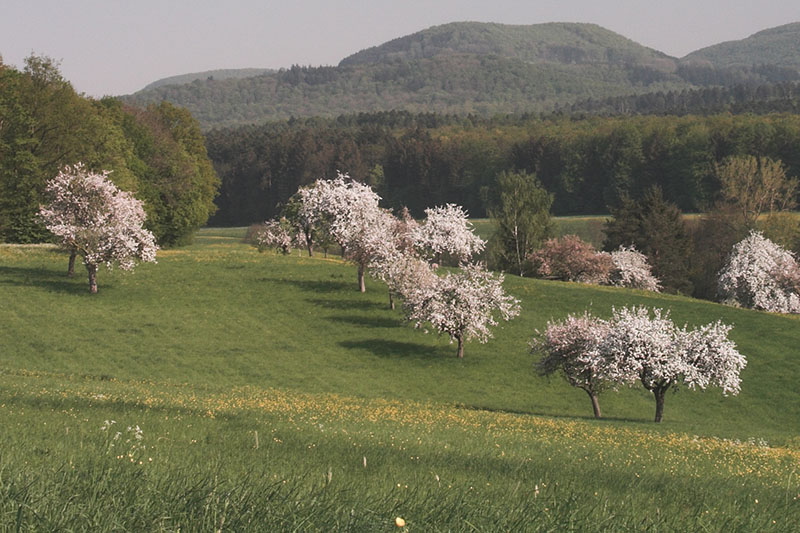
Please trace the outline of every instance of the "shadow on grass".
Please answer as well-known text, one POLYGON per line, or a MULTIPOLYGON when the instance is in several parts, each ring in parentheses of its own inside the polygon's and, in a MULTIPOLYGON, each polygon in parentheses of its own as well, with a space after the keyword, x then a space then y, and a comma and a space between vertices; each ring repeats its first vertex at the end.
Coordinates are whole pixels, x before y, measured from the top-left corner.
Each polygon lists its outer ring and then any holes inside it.
POLYGON ((37 286, 53 292, 60 292, 72 294, 89 294, 88 281, 84 280, 85 276, 79 275, 76 267, 76 276, 72 278, 67 277, 65 272, 58 272, 42 268, 28 268, 0 266, 0 285, 9 285, 25 287, 37 286))
POLYGON ((267 277, 257 278, 257 282, 267 282, 281 284, 290 284, 304 291, 312 292, 320 294, 325 293, 332 293, 346 291, 349 289, 356 293, 358 290, 356 282, 349 283, 344 281, 336 280, 302 280, 287 278, 267 277))
POLYGON ((653 420, 644 418, 615 417, 605 416, 599 419, 591 415, 582 415, 555 413, 533 409, 529 410, 508 409, 491 407, 472 404, 459 404, 455 404, 455 408, 459 409, 497 413, 523 415, 527 415, 568 420, 586 420, 600 422, 622 422, 645 423, 653 420))
POLYGON ((398 319, 389 317, 378 317, 348 316, 335 315, 326 317, 327 320, 368 327, 393 328, 401 327, 404 325, 402 321, 398 319))
POLYGON ((388 306, 379 303, 353 298, 321 299, 320 298, 307 300, 311 305, 329 309, 342 310, 382 310, 387 308, 388 306))
POLYGON ((445 354, 439 348, 417 343, 396 341, 381 339, 367 339, 359 341, 344 341, 337 343, 342 347, 350 349, 356 349, 368 351, 376 356, 390 358, 397 357, 423 359, 434 359, 439 360, 444 358, 445 354))

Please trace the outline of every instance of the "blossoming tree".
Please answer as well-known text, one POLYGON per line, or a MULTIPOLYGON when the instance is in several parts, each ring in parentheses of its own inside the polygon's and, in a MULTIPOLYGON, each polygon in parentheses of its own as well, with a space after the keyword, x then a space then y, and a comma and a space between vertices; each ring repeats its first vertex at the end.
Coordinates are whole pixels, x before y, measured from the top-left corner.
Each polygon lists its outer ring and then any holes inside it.
POLYGON ((153 234, 143 227, 146 217, 142 204, 131 193, 120 190, 107 179, 108 171, 99 173, 88 171, 82 163, 71 166, 66 166, 46 186, 45 193, 48 203, 40 207, 39 216, 49 231, 58 237, 63 246, 81 256, 87 269, 90 293, 97 293, 96 273, 99 265, 105 263, 109 269, 114 264, 125 270, 133 269, 138 261, 155 262, 157 247, 153 234))
POLYGON ((471 223, 468 218, 467 214, 462 207, 455 204, 447 204, 443 206, 425 209, 426 217, 423 223, 414 228, 411 234, 416 247, 421 255, 440 264, 442 255, 446 253, 455 258, 460 262, 465 262, 485 248, 485 241, 474 234, 471 223))
POLYGON ((369 186, 350 179, 348 175, 340 173, 335 180, 317 180, 312 187, 308 188, 308 195, 302 197, 304 202, 309 201, 309 210, 314 212, 316 218, 325 220, 328 234, 341 246, 343 256, 358 266, 358 282, 360 291, 365 292, 365 273, 376 251, 389 238, 394 219, 378 206, 380 198, 369 186))
MULTIPOLYGON (((276 220, 272 219, 265 222, 259 227, 254 236, 254 244, 260 252, 268 248, 274 248, 286 255, 290 254, 293 242, 292 236, 290 232, 290 225, 286 219, 276 220)), ((299 243, 305 244, 305 235, 301 233, 298 237, 302 234, 302 240, 297 239, 299 243)))
POLYGON ((458 343, 457 354, 458 358, 463 358, 464 342, 476 337, 483 344, 491 337, 490 327, 498 325, 497 318, 508 321, 519 314, 520 309, 518 300, 506 294, 502 286, 503 276, 490 273, 481 265, 469 264, 455 272, 449 272, 443 276, 434 276, 430 284, 423 284, 409 288, 403 296, 408 317, 418 328, 427 322, 440 333, 447 333, 452 341, 458 343))
POLYGON ((746 364, 746 359, 727 336, 731 327, 719 321, 691 330, 677 328, 669 318, 669 313, 655 308, 652 313, 645 307, 614 309, 608 332, 600 343, 598 348, 605 359, 606 373, 621 383, 631 383, 638 379, 645 388, 653 393, 656 403, 655 422, 662 422, 665 396, 669 389, 684 384, 691 388, 697 387, 704 389, 711 385, 719 386, 725 394, 738 394, 740 387, 739 374, 746 364))
POLYGON ((419 258, 413 245, 411 234, 417 224, 406 209, 402 209, 400 217, 394 217, 386 211, 384 216, 389 218, 380 225, 384 228, 380 239, 374 239, 368 266, 370 274, 375 278, 385 282, 389 290, 389 306, 391 310, 395 308, 395 296, 408 292, 407 288, 413 285, 425 283, 436 276, 427 262, 419 258))
POLYGON ((545 278, 567 281, 574 281, 586 283, 603 284, 608 282, 609 275, 614 265, 610 254, 596 251, 592 245, 582 240, 577 235, 566 235, 559 239, 548 239, 541 248, 531 253, 528 257, 534 267, 536 274, 545 278))
POLYGON ((600 419, 601 415, 598 399, 599 393, 618 380, 615 376, 610 375, 606 359, 600 348, 602 340, 608 335, 610 326, 608 322, 585 313, 581 316, 568 315, 562 322, 549 321, 543 334, 538 332, 530 344, 532 354, 541 354, 541 358, 536 365, 541 374, 548 375, 559 372, 563 375, 570 385, 582 389, 589 395, 595 417, 600 419))
POLYGON ((720 272, 718 279, 718 295, 721 301, 749 308, 782 313, 800 313, 800 295, 797 290, 798 265, 793 255, 758 232, 753 230, 745 239, 734 245, 726 264, 720 272))
POLYGON ((634 246, 627 247, 622 246, 611 253, 611 259, 614 264, 609 276, 609 283, 616 286, 632 288, 658 292, 660 289, 660 282, 651 272, 651 268, 647 260, 647 256, 637 251, 634 246))

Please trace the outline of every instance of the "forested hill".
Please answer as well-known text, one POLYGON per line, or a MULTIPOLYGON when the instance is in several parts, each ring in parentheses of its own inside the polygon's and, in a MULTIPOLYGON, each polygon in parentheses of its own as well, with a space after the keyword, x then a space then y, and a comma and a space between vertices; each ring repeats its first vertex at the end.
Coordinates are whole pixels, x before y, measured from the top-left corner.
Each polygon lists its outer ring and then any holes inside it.
POLYGON ((408 111, 489 115, 497 113, 549 111, 557 103, 563 104, 585 99, 684 88, 692 86, 677 74, 676 60, 595 25, 587 24, 548 24, 521 26, 481 23, 454 23, 428 29, 355 54, 343 60, 339 66, 315 67, 296 66, 273 73, 241 79, 199 79, 185 85, 167 85, 141 91, 124 98, 127 102, 141 105, 164 100, 187 107, 205 128, 245 124, 292 117, 325 116, 396 109, 408 111))
POLYGON ((145 91, 166 85, 180 85, 190 83, 196 80, 212 80, 235 79, 252 77, 274 71, 272 69, 258 68, 242 68, 240 69, 221 69, 178 75, 160 79, 147 85, 141 90, 145 91))
POLYGON ((620 35, 593 24, 561 23, 550 23, 531 25, 509 25, 492 23, 460 22, 437 26, 361 51, 342 60, 340 66, 391 62, 400 60, 405 61, 459 54, 491 55, 533 63, 586 64, 605 65, 612 64, 649 66, 661 71, 670 72, 675 70, 675 60, 664 54, 638 44, 620 35))
POLYGON ((166 100, 189 109, 205 129, 250 124, 293 117, 333 117, 344 114, 396 110, 489 116, 506 113, 535 113, 563 109, 577 102, 651 93, 674 93, 695 88, 738 85, 757 85, 798 80, 800 53, 795 24, 758 33, 740 45, 751 52, 743 61, 726 43, 678 60, 593 24, 551 23, 525 26, 470 22, 461 22, 437 26, 361 51, 343 59, 338 66, 306 67, 298 66, 248 77, 207 75, 191 75, 191 83, 177 84, 180 78, 167 80, 167 84, 148 88, 122 99, 137 106, 166 100))
POLYGON ((800 67, 800 22, 795 22, 759 32, 745 39, 721 43, 693 52, 685 57, 684 61, 707 62, 718 68, 741 67, 748 67, 755 64, 767 64, 790 69, 797 71, 800 67))

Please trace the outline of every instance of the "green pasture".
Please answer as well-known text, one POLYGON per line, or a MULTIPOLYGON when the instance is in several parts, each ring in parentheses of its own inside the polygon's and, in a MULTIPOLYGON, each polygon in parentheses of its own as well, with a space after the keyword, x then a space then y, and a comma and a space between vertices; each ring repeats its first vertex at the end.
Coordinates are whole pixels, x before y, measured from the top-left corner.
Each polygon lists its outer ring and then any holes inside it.
POLYGON ((408 531, 574 530, 586 531, 629 530, 792 531, 800 519, 800 408, 795 377, 800 373, 800 324, 797 318, 732 308, 677 296, 508 277, 505 288, 522 302, 522 315, 496 329, 488 344, 468 343, 462 362, 446 339, 410 327, 399 310, 388 310, 385 286, 369 281, 365 295, 356 290, 356 269, 335 258, 259 253, 241 242, 244 228, 202 230, 191 247, 161 251, 156 265, 141 265, 132 273, 101 270, 98 295, 90 295, 83 275, 65 277, 67 256, 52 247, 0 245, 0 530, 309 530, 398 531, 394 519, 403 516, 408 531), (720 318, 735 325, 731 335, 748 359, 739 396, 724 398, 719 390, 681 390, 667 397, 664 424, 652 424, 653 400, 641 389, 625 389, 600 396, 605 419, 595 422, 587 396, 558 378, 542 378, 534 372, 526 343, 547 321, 587 309, 607 317, 612 307, 635 304, 669 308, 677 323, 701 324, 720 318))

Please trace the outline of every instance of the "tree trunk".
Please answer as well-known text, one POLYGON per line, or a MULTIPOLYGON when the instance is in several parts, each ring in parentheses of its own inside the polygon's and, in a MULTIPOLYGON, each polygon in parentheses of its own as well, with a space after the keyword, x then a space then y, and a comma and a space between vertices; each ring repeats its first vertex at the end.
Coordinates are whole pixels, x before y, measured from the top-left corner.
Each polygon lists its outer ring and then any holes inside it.
POLYGON ((366 289, 365 288, 365 268, 359 264, 358 269, 358 278, 359 288, 360 292, 364 293, 366 289))
POLYGON ((463 337, 459 336, 455 338, 457 338, 458 346, 457 356, 459 359, 463 359, 464 351, 463 337))
POLYGON ((598 398, 596 394, 588 390, 586 391, 590 398, 594 414, 594 417, 598 419, 603 417, 600 410, 598 398))
POLYGON ((313 241, 310 235, 306 234, 306 244, 308 252, 309 257, 313 257, 313 241))
POLYGON ((656 401, 655 422, 659 424, 662 420, 664 407, 664 401, 667 387, 657 387, 653 389, 653 393, 656 401))
POLYGON ((97 284, 96 280, 97 270, 97 265, 88 263, 86 263, 86 267, 88 272, 88 276, 89 286, 90 293, 95 294, 97 293, 97 284))
POLYGON ((389 290, 389 308, 392 310, 396 309, 395 308, 395 304, 393 291, 389 290))
POLYGON ((73 277, 74 275, 75 259, 76 261, 77 251, 73 247, 70 251, 67 276, 69 277, 73 277))

